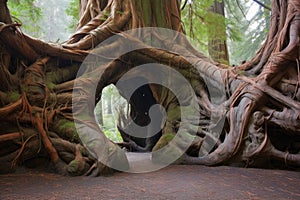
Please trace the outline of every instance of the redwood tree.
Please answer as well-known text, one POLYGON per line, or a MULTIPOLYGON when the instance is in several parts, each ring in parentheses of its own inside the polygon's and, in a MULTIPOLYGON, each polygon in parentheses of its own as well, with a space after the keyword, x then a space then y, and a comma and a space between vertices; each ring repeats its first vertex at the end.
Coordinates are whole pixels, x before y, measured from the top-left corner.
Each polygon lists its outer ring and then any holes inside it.
POLYGON ((220 26, 213 30, 209 30, 209 42, 208 49, 210 57, 215 61, 226 64, 229 64, 229 58, 226 37, 225 13, 225 5, 224 1, 219 1, 215 0, 211 8, 212 12, 221 16, 224 17, 222 23, 219 24, 220 26), (217 39, 213 37, 216 36, 220 36, 218 37, 223 39, 217 39))
MULTIPOLYGON (((7 0, 0 0, 0 47, 1 51, 0 88, 0 172, 10 172, 18 165, 26 164, 34 159, 48 158, 58 172, 73 175, 91 174, 98 175, 107 172, 110 168, 98 161, 100 156, 110 166, 120 165, 125 170, 129 167, 124 150, 104 136, 93 118, 77 118, 74 107, 84 116, 90 116, 94 109, 95 104, 88 104, 91 97, 86 88, 96 89, 95 103, 100 99, 102 89, 109 84, 116 84, 126 72, 142 64, 157 63, 169 66, 182 74, 190 83, 195 93, 200 117, 196 124, 187 124, 185 130, 186 135, 179 137, 182 141, 172 142, 181 120, 182 107, 171 91, 159 85, 150 84, 150 92, 158 103, 165 107, 167 119, 162 129, 160 138, 150 150, 154 152, 166 145, 171 145, 171 151, 180 156, 176 163, 213 165, 238 163, 244 166, 259 166, 268 164, 265 160, 271 160, 282 166, 300 166, 300 88, 299 56, 300 6, 299 0, 290 0, 272 1, 271 27, 267 39, 253 59, 234 69, 212 61, 194 49, 184 37, 179 40, 175 37, 163 38, 158 34, 150 35, 155 41, 184 53, 188 52, 188 60, 184 55, 151 46, 147 41, 147 35, 141 40, 122 33, 127 30, 146 27, 162 27, 184 33, 181 21, 179 0, 80 0, 81 15, 76 31, 64 45, 50 44, 24 34, 20 29, 21 25, 13 22, 6 4, 7 0), (80 66, 88 55, 102 60, 109 59, 107 52, 114 52, 130 44, 134 44, 140 47, 98 67, 89 69, 88 74, 80 75, 80 66), (77 135, 78 130, 87 136, 92 132, 100 133, 96 141, 81 142, 84 138, 77 135), (96 46, 114 35, 127 39, 128 43, 123 46, 117 38, 104 46, 96 46), (195 126, 197 130, 189 149, 182 148, 181 142, 185 144, 195 126), (205 153, 202 148, 207 138, 215 141, 213 148, 205 153), (220 94, 225 87, 225 99, 221 94, 219 99, 212 98, 210 90, 220 94), (214 130, 219 124, 221 118, 224 123, 218 136, 214 135, 214 130), (102 74, 99 82, 96 74, 102 74), (73 97, 74 91, 81 95, 73 97), (98 54, 93 56, 95 48, 98 54), (76 86, 76 81, 82 83, 76 86)), ((140 97, 135 101, 127 97, 132 109, 130 115, 135 116, 138 124, 145 125, 147 115, 140 115, 140 97)), ((120 146, 128 146, 140 151, 137 138, 129 138, 120 146)), ((161 155, 152 154, 154 160, 161 155)), ((125 118, 122 125, 127 123, 125 118)))

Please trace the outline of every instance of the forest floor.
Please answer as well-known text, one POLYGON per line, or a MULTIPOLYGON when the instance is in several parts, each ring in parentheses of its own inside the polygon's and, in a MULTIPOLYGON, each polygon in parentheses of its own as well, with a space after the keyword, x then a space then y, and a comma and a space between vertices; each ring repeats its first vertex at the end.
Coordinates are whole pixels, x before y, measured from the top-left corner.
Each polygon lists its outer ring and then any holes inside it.
POLYGON ((21 168, 12 174, 0 175, 0 200, 31 199, 63 200, 66 199, 79 200, 98 199, 102 200, 117 199, 127 200, 136 199, 162 200, 169 199, 211 199, 215 200, 220 199, 249 199, 253 200, 266 199, 276 200, 293 199, 300 199, 300 172, 294 171, 227 167, 229 166, 212 167, 185 165, 172 165, 157 171, 148 173, 116 173, 111 176, 89 177, 84 176, 78 177, 69 177, 60 175, 40 169, 35 169, 21 168))

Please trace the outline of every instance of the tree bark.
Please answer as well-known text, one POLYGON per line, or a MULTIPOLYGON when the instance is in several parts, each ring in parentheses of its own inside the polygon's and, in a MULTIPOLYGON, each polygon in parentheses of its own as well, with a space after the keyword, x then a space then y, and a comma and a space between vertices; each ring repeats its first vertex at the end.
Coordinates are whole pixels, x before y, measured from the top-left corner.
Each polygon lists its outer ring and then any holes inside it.
MULTIPOLYGON (((222 21, 222 22, 218 28, 213 30, 209 30, 209 41, 208 48, 210 57, 215 61, 218 62, 229 65, 229 57, 226 39, 226 33, 226 29, 225 20, 223 20, 222 21), (221 37, 219 36, 225 37, 224 39, 216 39, 216 36, 221 37)), ((224 17, 224 18, 225 19, 225 14, 224 7, 225 9, 224 1, 221 1, 215 0, 210 10, 212 12, 218 15, 220 15, 224 17)))

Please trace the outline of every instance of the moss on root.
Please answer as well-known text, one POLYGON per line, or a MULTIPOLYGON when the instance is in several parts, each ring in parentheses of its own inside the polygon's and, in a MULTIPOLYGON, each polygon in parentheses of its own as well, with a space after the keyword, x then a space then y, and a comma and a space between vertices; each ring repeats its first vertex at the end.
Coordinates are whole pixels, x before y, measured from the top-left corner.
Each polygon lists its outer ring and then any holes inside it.
POLYGON ((8 101, 11 102, 15 102, 19 99, 21 95, 16 91, 10 91, 12 92, 8 92, 7 97, 8 97, 8 101))
POLYGON ((88 170, 90 166, 83 160, 73 159, 75 160, 73 160, 68 164, 67 169, 68 173, 73 176, 77 176, 82 175, 87 171, 88 171, 88 170))
POLYGON ((59 120, 57 125, 55 127, 56 130, 55 131, 59 133, 59 135, 66 138, 71 140, 72 141, 79 141, 79 137, 77 132, 76 129, 74 122, 69 120, 64 119, 60 119, 62 120, 59 120))
POLYGON ((174 134, 170 133, 166 133, 165 135, 164 133, 154 147, 152 151, 156 151, 162 148, 167 145, 168 145, 169 142, 172 141, 175 136, 174 134))

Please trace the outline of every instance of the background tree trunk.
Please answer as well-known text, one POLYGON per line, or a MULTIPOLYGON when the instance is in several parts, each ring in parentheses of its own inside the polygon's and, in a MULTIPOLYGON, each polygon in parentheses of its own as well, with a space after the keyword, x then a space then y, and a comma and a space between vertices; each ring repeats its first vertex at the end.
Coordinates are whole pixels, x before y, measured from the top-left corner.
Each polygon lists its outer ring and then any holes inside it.
POLYGON ((217 29, 211 30, 209 30, 209 41, 208 48, 210 57, 215 61, 218 62, 229 65, 229 58, 227 45, 226 38, 222 39, 214 39, 217 38, 217 34, 220 38, 220 36, 226 36, 225 14, 224 7, 224 1, 221 1, 215 0, 211 8, 211 11, 216 14, 220 15, 224 17, 222 21, 223 22, 218 24, 220 25, 217 29))

